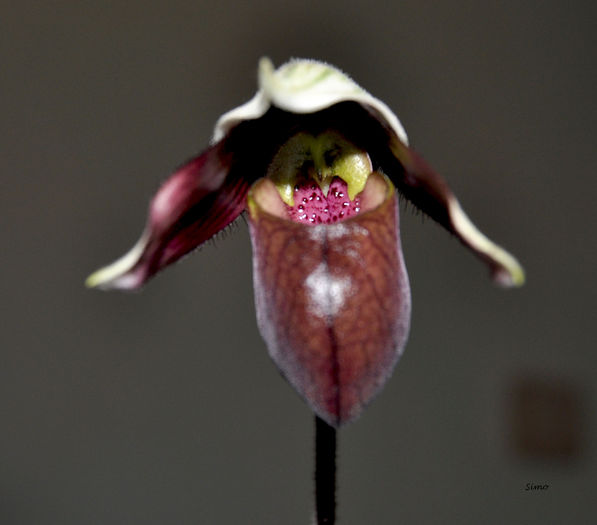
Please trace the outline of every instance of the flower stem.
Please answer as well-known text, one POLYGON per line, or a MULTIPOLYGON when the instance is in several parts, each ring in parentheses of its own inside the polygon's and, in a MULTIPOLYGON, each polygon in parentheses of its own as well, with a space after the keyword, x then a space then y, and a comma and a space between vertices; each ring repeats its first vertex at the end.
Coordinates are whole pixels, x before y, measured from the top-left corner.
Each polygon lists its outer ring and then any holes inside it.
POLYGON ((336 501, 336 429, 328 424, 316 415, 315 418, 315 440, 316 444, 315 461, 315 487, 316 521, 317 525, 334 525, 335 521, 336 501))

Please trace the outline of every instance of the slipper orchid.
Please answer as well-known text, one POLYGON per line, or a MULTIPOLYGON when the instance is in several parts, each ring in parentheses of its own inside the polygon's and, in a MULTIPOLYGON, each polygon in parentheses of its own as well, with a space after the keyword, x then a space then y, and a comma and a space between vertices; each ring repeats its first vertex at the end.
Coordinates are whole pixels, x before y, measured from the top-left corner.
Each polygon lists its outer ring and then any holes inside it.
POLYGON ((105 289, 134 289, 233 222, 246 208, 248 215, 253 251, 255 302, 259 328, 271 356, 281 372, 320 417, 335 427, 355 419, 388 379, 403 350, 408 335, 411 309, 410 290, 401 247, 396 190, 449 231, 488 265, 495 281, 502 286, 520 286, 524 280, 523 269, 511 255, 484 236, 470 221, 445 182, 409 145, 405 130, 390 109, 332 66, 311 60, 293 60, 276 69, 265 57, 259 64, 259 90, 249 102, 223 115, 217 123, 211 145, 204 152, 175 171, 152 199, 146 228, 135 246, 119 260, 88 277, 87 286, 105 289))

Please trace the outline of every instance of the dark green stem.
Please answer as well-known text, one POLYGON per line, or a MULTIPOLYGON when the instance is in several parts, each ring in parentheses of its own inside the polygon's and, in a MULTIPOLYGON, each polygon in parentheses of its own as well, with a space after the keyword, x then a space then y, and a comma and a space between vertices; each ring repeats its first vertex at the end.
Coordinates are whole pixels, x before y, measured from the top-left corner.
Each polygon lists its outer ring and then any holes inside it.
POLYGON ((334 525, 335 521, 336 499, 336 429, 328 424, 316 415, 315 417, 315 439, 316 443, 315 462, 315 496, 317 525, 334 525))

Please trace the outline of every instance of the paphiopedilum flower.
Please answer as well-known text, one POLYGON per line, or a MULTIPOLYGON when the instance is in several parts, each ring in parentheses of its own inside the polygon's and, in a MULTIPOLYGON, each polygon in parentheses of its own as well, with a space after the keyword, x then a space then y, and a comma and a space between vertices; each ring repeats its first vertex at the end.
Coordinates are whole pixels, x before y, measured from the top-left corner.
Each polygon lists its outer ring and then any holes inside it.
POLYGON ((253 248, 255 302, 258 325, 274 363, 319 416, 335 427, 354 419, 385 383, 404 349, 409 330, 411 307, 410 290, 401 247, 396 190, 449 231, 488 265, 494 280, 502 286, 519 286, 525 280, 522 268, 513 257, 482 234, 467 217, 445 181, 410 147, 403 126, 389 108, 331 65, 309 60, 292 60, 276 70, 268 59, 260 60, 258 92, 249 102, 223 115, 217 122, 211 146, 171 174, 151 202, 146 227, 136 245, 123 257, 89 277, 87 285, 107 289, 134 289, 233 222, 246 209, 253 248))

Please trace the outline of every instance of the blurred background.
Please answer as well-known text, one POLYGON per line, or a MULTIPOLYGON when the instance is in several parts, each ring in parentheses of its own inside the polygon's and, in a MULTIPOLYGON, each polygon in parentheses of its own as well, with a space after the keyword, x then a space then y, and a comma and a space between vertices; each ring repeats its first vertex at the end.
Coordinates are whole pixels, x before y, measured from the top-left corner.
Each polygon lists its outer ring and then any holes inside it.
POLYGON ((0 524, 308 524, 312 511, 313 423, 311 413, 271 364, 254 321, 250 244, 244 221, 155 279, 141 294, 101 293, 83 288, 84 277, 127 251, 142 230, 149 199, 170 170, 206 146, 218 115, 248 99, 255 91, 257 58, 268 54, 278 65, 293 56, 319 58, 336 65, 396 111, 416 148, 447 178, 470 216, 486 234, 513 252, 527 268, 528 284, 520 290, 505 291, 492 286, 484 266, 439 227, 407 210, 402 215, 403 244, 414 297, 410 343, 389 384, 358 421, 341 430, 339 438, 339 525, 415 523, 594 524, 596 481, 595 283, 596 101, 595 2, 540 2, 308 1, 291 3, 262 0, 252 2, 4 2, 0 26, 2 328, 0 332, 0 524))

